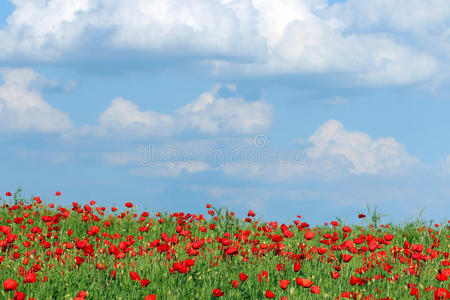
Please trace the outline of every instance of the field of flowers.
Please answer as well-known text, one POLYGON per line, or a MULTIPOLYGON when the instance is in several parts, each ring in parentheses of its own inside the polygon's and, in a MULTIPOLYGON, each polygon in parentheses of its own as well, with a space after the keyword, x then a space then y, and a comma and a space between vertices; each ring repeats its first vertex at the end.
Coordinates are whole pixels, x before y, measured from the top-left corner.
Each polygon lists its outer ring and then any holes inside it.
POLYGON ((298 214, 290 224, 260 221, 251 210, 243 220, 226 210, 219 210, 206 203, 205 214, 181 212, 151 214, 137 211, 129 201, 121 208, 108 208, 97 206, 93 200, 88 204, 72 203, 72 207, 62 207, 52 203, 45 203, 38 197, 29 200, 8 192, 2 199, 0 214, 0 299, 162 299, 255 299, 450 299, 449 223, 433 224, 417 221, 399 225, 389 224, 377 224, 378 216, 359 214, 360 225, 347 226, 338 220, 313 228, 298 214))

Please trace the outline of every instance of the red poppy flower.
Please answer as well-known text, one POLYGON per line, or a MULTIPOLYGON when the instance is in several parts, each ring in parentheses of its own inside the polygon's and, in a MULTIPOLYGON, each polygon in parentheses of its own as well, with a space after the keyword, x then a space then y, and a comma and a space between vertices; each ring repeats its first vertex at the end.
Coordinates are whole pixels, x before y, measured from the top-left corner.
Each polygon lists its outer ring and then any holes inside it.
POLYGON ((310 280, 305 278, 296 278, 296 280, 297 284, 305 288, 308 288, 312 286, 313 285, 313 281, 310 280))
POLYGON ((125 205, 127 208, 132 208, 133 206, 134 205, 130 202, 126 202, 125 205))
POLYGON ((11 197, 12 195, 12 193, 10 192, 6 192, 6 194, 4 194, 8 197, 11 197))
POLYGON ((217 288, 216 287, 213 291, 213 295, 216 297, 220 297, 224 295, 224 292, 217 288))
POLYGON ((312 287, 311 288, 311 293, 316 294, 320 294, 320 287, 318 286, 314 286, 312 287))
POLYGON ((304 237, 306 240, 310 240, 314 238, 315 234, 315 233, 311 231, 307 231, 306 233, 305 231, 304 237))
POLYGON ((449 276, 444 273, 439 273, 436 275, 436 279, 440 281, 444 281, 448 280, 449 276))
POLYGON ((150 282, 149 279, 145 279, 147 278, 143 279, 140 281, 140 283, 143 288, 149 285, 150 282))
POLYGON ((364 284, 364 280, 360 278, 356 277, 352 275, 351 274, 350 280, 350 284, 353 285, 360 285, 364 284))
POLYGON ((59 191, 58 191, 54 194, 57 196, 61 196, 61 192, 59 191))
POLYGON ((287 290, 286 289, 288 286, 290 282, 289 280, 280 280, 280 286, 283 290, 287 290))
POLYGON ((275 297, 275 295, 272 291, 268 290, 267 290, 265 294, 265 297, 271 299, 275 297))
POLYGON ((395 237, 391 234, 387 234, 383 236, 384 240, 388 241, 392 241, 394 238, 395 237))
POLYGON ((434 293, 434 300, 443 300, 450 299, 450 293, 447 289, 443 288, 437 288, 434 293))
POLYGON ((346 254, 342 254, 341 256, 344 262, 349 262, 353 257, 352 255, 346 254))
POLYGON ((134 272, 135 271, 130 271, 130 277, 131 279, 136 281, 140 281, 140 277, 139 277, 138 273, 134 272))
POLYGON ((23 292, 15 292, 14 296, 14 300, 25 300, 26 298, 26 294, 23 292))
POLYGON ((35 273, 27 273, 25 276, 24 284, 25 283, 35 283, 37 281, 37 277, 35 273))
POLYGON ((340 277, 340 273, 336 271, 332 271, 334 272, 331 272, 331 277, 334 279, 336 279, 340 277))
POLYGON ((145 296, 144 300, 156 300, 157 298, 158 297, 154 294, 149 295, 145 296))
POLYGON ((245 282, 247 280, 248 276, 244 273, 240 273, 239 276, 240 281, 245 282))
POLYGON ((18 286, 18 283, 13 279, 7 279, 3 282, 4 290, 7 291, 16 290, 18 286))

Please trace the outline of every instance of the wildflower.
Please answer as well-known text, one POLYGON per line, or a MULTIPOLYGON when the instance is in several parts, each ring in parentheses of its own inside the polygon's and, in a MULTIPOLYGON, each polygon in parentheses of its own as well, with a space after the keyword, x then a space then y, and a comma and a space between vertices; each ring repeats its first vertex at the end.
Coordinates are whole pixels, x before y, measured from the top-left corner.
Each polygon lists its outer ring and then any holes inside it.
POLYGON ((248 276, 244 273, 240 273, 239 276, 240 281, 245 282, 247 280, 248 276))
POLYGON ((135 271, 130 271, 130 272, 129 274, 131 279, 136 281, 140 281, 140 277, 139 277, 138 273, 134 272, 135 271))
POLYGON ((287 290, 286 289, 288 286, 290 282, 289 280, 280 280, 280 286, 283 290, 287 290))
POLYGON ((213 291, 213 295, 216 297, 222 297, 224 294, 224 292, 217 288, 216 287, 213 291))
POLYGON ((4 290, 7 291, 16 290, 18 286, 18 283, 13 279, 6 279, 3 283, 4 290))
POLYGON ((265 297, 271 299, 275 297, 275 295, 272 291, 268 290, 267 290, 265 294, 265 297))

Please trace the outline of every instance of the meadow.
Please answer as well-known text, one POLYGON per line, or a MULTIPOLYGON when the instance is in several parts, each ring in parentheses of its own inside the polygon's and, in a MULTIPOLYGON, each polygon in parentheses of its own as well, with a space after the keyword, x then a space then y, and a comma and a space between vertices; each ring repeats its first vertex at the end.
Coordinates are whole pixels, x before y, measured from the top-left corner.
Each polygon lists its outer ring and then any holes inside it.
POLYGON ((318 226, 311 226, 307 221, 307 216, 292 215, 292 222, 286 224, 260 219, 251 209, 246 216, 238 216, 226 209, 219 209, 206 203, 204 212, 139 212, 133 203, 127 202, 121 207, 101 207, 93 201, 86 203, 73 203, 68 207, 58 206, 59 192, 51 203, 40 198, 24 199, 19 192, 13 194, 8 192, 2 198, 0 214, 0 299, 191 299, 450 299, 449 221, 434 223, 418 220, 397 224, 381 224, 378 212, 358 213, 355 224, 345 224, 340 218, 318 226))

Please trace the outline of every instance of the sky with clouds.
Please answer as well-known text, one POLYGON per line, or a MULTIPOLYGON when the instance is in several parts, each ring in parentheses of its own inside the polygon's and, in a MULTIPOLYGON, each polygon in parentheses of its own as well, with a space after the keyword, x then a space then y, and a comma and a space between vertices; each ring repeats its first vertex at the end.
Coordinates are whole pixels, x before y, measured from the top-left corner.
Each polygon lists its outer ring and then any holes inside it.
POLYGON ((354 0, 338 1, 316 0, 169 0, 165 1, 147 0, 112 1, 96 0, 0 0, 0 188, 5 192, 22 187, 26 196, 37 195, 53 201, 56 189, 62 191, 62 203, 95 201, 106 206, 132 201, 141 209, 200 212, 206 203, 232 209, 242 216, 250 208, 266 219, 289 220, 300 214, 313 223, 328 221, 337 216, 354 223, 358 212, 365 212, 367 204, 389 215, 387 220, 398 221, 417 216, 419 209, 425 208, 423 217, 440 221, 450 215, 450 9, 449 0, 354 0))

